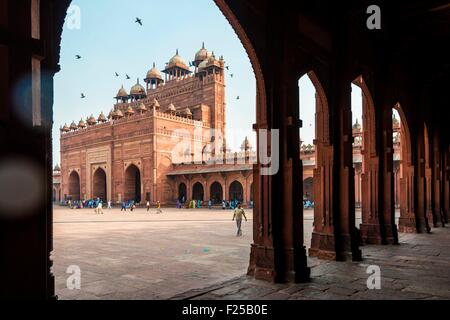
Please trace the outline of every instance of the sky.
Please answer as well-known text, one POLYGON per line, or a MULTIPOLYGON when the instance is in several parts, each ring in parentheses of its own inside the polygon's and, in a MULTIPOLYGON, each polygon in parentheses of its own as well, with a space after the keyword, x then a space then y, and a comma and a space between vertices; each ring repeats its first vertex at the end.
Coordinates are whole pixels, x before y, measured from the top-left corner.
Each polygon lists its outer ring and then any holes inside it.
MULTIPOLYGON (((76 0, 72 2, 74 11, 70 11, 63 30, 61 48, 60 72, 55 76, 55 98, 53 140, 53 163, 60 163, 59 130, 60 126, 85 119, 92 114, 97 117, 102 110, 106 115, 115 103, 114 97, 122 84, 129 91, 140 77, 140 84, 153 63, 161 70, 178 49, 180 54, 186 62, 191 61, 204 42, 207 49, 214 52, 217 57, 223 55, 226 63, 230 69, 227 73, 226 82, 227 110, 227 143, 232 150, 238 150, 245 136, 248 136, 252 144, 256 145, 256 137, 251 128, 256 119, 256 81, 250 61, 243 46, 232 28, 212 0, 173 0, 169 1, 151 0, 76 0), (142 18, 143 26, 138 25, 135 21, 136 17, 142 18), (87 96, 84 100, 80 98, 82 92, 87 96), (75 59, 76 54, 83 57, 79 60, 75 59), (125 74, 132 78, 126 81, 125 74), (116 78, 115 71, 121 76, 116 78)), ((314 135, 315 88, 306 76, 299 81, 300 91, 301 117, 304 121, 304 127, 301 131, 302 140, 306 143, 312 143, 314 135)), ((361 94, 357 89, 352 91, 352 100, 360 107, 361 94)), ((353 115, 360 118, 360 111, 353 115)))

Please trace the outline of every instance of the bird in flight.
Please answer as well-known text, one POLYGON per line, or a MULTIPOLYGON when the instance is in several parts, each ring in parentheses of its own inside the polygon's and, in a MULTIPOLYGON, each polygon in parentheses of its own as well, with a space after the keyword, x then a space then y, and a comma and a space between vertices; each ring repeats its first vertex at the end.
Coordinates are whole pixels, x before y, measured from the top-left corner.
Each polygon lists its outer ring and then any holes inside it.
POLYGON ((229 66, 226 66, 226 69, 229 70, 229 66))
POLYGON ((81 99, 87 98, 86 97, 84 93, 81 93, 81 99))
POLYGON ((236 100, 240 100, 240 96, 237 96, 236 100))
POLYGON ((115 71, 115 76, 118 77, 119 77, 119 74, 116 72, 115 71))
POLYGON ((234 76, 234 74, 230 74, 230 77, 233 78, 234 76))
POLYGON ((135 24, 136 23, 137 23, 142 26, 143 24, 141 19, 140 18, 136 18, 135 24))
POLYGON ((193 67, 193 66, 192 62, 189 62, 189 67, 193 67))
POLYGON ((127 80, 131 79, 129 75, 127 74, 126 73, 126 78, 127 80))
POLYGON ((79 55, 77 55, 75 56, 77 60, 81 59, 82 57, 79 55))

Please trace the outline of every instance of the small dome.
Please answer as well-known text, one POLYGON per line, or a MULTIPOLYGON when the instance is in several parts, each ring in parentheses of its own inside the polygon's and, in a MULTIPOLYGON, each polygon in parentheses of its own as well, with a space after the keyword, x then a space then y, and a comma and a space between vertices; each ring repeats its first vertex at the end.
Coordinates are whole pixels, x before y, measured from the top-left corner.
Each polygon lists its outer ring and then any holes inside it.
POLYGON ((124 116, 121 110, 119 109, 115 112, 115 116, 119 119, 124 117, 124 116))
POLYGON ((143 113, 143 112, 147 111, 147 109, 144 103, 140 103, 140 104, 137 109, 138 111, 143 113))
POLYGON ((74 131, 78 129, 78 127, 74 121, 73 121, 70 126, 70 130, 74 130, 74 131))
POLYGON ((171 58, 167 66, 167 68, 169 68, 179 66, 187 68, 187 65, 183 58, 178 54, 178 49, 176 52, 176 55, 171 58))
POLYGON ((56 164, 53 170, 56 171, 61 171, 61 169, 59 165, 57 164, 56 164))
POLYGON ((131 106, 130 105, 127 109, 126 114, 129 115, 133 115, 135 112, 131 106))
POLYGON ((70 127, 66 124, 64 124, 64 125, 60 130, 63 132, 69 132, 70 131, 70 127))
POLYGON ((87 120, 87 124, 91 126, 96 124, 97 122, 97 121, 93 115, 92 113, 91 115, 87 120))
POLYGON ((98 122, 106 122, 107 120, 107 119, 103 112, 102 111, 98 118, 98 122))
POLYGON ((192 113, 190 109, 188 108, 187 107, 184 111, 184 114, 187 116, 192 116, 192 113))
POLYGON ((174 105, 171 103, 168 107, 167 111, 173 113, 175 113, 177 111, 174 105))
POLYGON ((123 86, 122 84, 122 86, 119 90, 116 97, 119 98, 127 98, 128 96, 128 94, 123 86))
POLYGON ((155 97, 152 102, 152 106, 156 109, 159 109, 160 107, 160 105, 157 99, 155 97))
POLYGON ((156 68, 155 63, 153 63, 153 68, 147 72, 146 80, 150 80, 155 79, 162 80, 162 76, 160 71, 156 68))
POLYGON ((115 113, 113 109, 111 109, 110 113, 109 111, 108 119, 113 119, 115 115, 115 113))
POLYGON ((195 57, 195 61, 198 62, 203 61, 209 58, 211 55, 205 47, 205 46, 203 42, 202 48, 196 53, 195 57))
POLYGON ((141 85, 139 83, 139 79, 138 79, 136 84, 131 88, 130 95, 137 96, 146 95, 146 93, 145 88, 141 85))
POLYGON ((81 119, 78 124, 78 127, 81 128, 86 128, 86 124, 84 120, 82 119, 81 119))
POLYGON ((360 126, 358 119, 356 119, 356 123, 353 125, 353 129, 358 130, 362 129, 361 128, 361 124, 360 126))

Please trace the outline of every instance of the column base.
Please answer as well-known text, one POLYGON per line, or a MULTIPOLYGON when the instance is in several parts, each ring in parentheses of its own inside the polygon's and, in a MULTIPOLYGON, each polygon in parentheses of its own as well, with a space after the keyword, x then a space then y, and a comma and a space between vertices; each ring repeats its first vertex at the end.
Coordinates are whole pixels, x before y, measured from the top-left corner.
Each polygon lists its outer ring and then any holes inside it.
POLYGON ((336 255, 335 240, 334 235, 325 233, 313 232, 311 242, 311 247, 308 252, 310 257, 315 257, 319 259, 328 260, 336 260, 336 255))
POLYGON ((418 225, 415 217, 409 218, 407 218, 399 217, 398 231, 402 233, 417 233, 426 232, 426 228, 424 227, 422 228, 421 226, 425 226, 425 221, 423 221, 423 224, 421 223, 418 225), (418 230, 418 227, 422 229, 424 230, 418 230))
MULTIPOLYGON (((340 239, 341 243, 340 247, 336 253, 336 261, 361 261, 362 259, 362 253, 358 246, 356 244, 352 244, 351 237, 350 235, 341 235, 340 239)), ((356 232, 355 233, 355 237, 357 237, 358 236, 356 232)), ((359 232, 359 230, 355 228, 356 229, 354 230, 359 232)))
POLYGON ((435 228, 439 227, 435 218, 433 214, 432 210, 428 210, 427 213, 427 217, 429 225, 429 226, 433 226, 435 228))
POLYGON ((276 270, 275 257, 274 248, 259 246, 252 244, 250 258, 250 264, 248 270, 247 275, 254 277, 256 279, 276 283, 287 283, 292 282, 296 283, 309 281, 310 277, 310 269, 307 265, 306 260, 306 252, 305 247, 298 249, 301 252, 294 253, 294 249, 288 250, 284 250, 284 257, 283 261, 289 264, 284 270, 276 270))
POLYGON ((395 245, 399 244, 398 239, 398 234, 397 227, 398 226, 389 224, 390 225, 384 225, 383 227, 385 232, 383 244, 391 244, 395 245))
POLYGON ((377 224, 364 223, 360 224, 360 230, 362 242, 364 244, 374 244, 378 245, 383 243, 382 237, 381 236, 380 225, 378 224, 377 224))

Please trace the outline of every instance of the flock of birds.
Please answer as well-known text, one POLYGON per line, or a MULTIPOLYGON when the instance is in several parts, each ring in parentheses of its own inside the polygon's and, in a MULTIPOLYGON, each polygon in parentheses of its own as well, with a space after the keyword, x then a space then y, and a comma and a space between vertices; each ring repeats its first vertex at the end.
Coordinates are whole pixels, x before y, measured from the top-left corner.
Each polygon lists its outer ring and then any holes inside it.
MULTIPOLYGON (((140 24, 138 25, 143 26, 143 20, 140 18, 136 17, 135 23, 140 24)), ((82 58, 82 56, 78 54, 75 56, 76 60, 81 60, 82 58)), ((127 74, 125 74, 126 80, 130 80, 132 78, 127 74)), ((82 92, 80 98, 83 99, 87 98, 85 97, 87 96, 83 93, 82 92)), ((116 71, 115 73, 115 77, 120 77, 120 76, 116 71)), ((189 62, 189 66, 192 67, 194 66, 192 62, 189 62)), ((234 74, 230 74, 230 78, 234 78, 234 74)), ((237 95, 236 100, 240 100, 240 96, 238 96, 237 95)), ((224 67, 229 71, 229 66, 224 67)))

